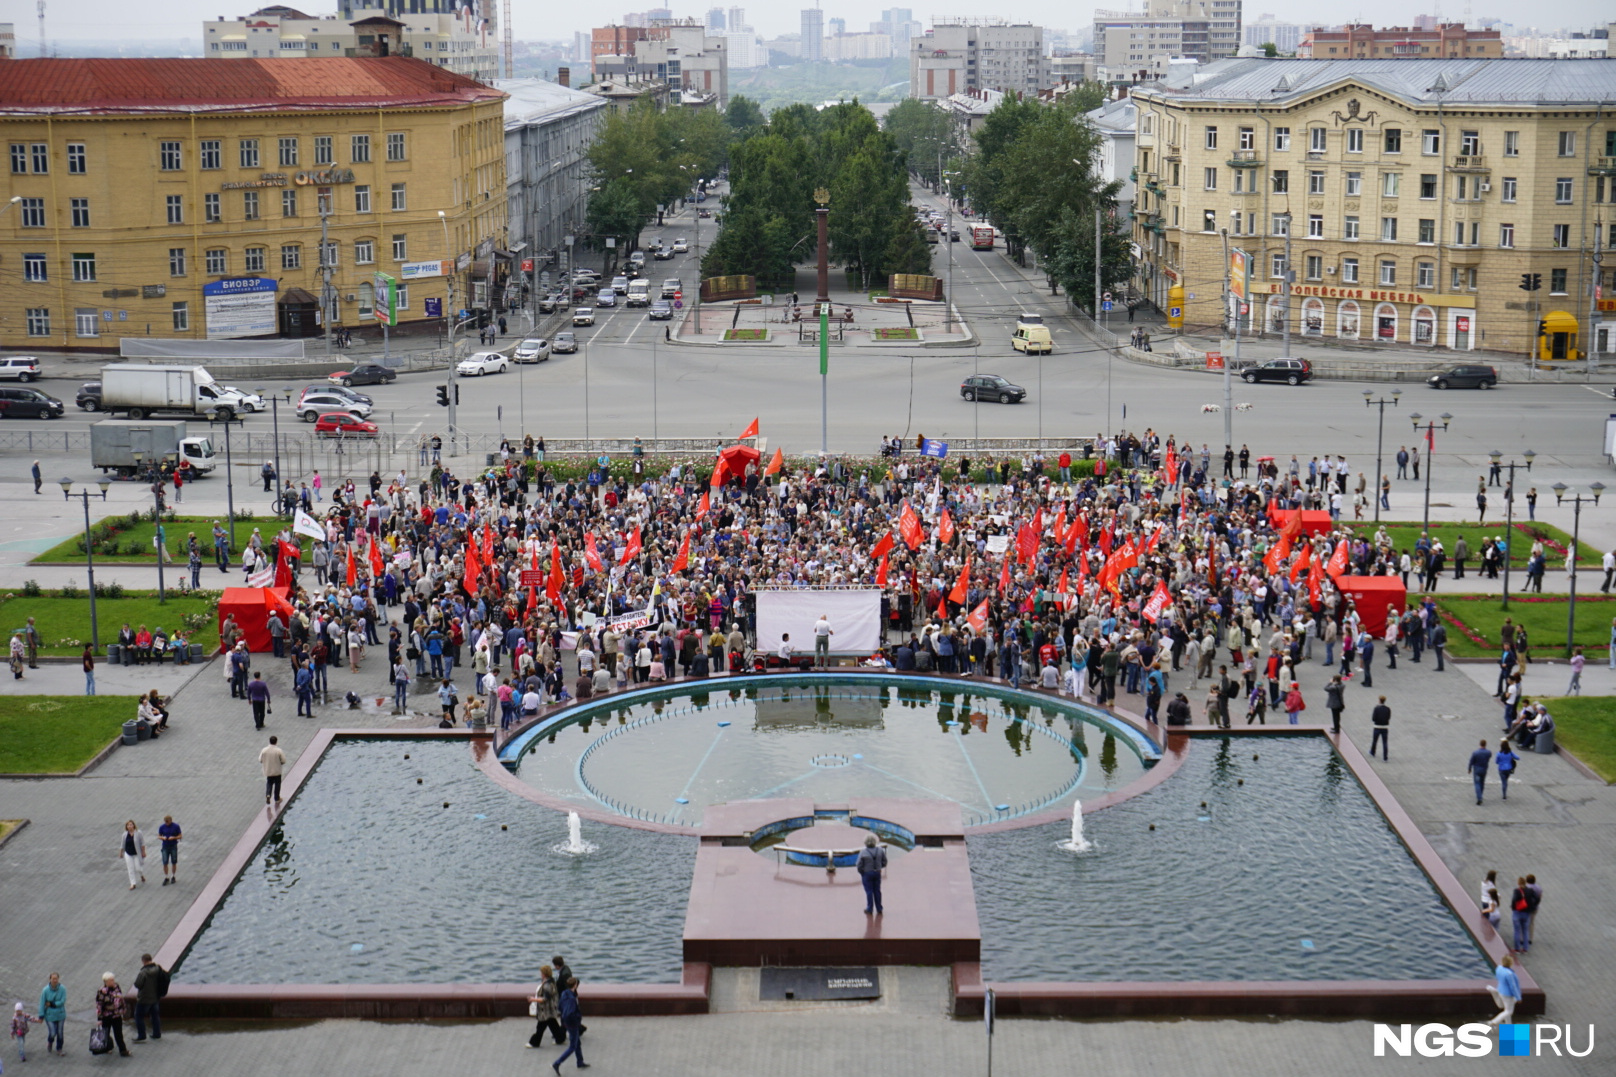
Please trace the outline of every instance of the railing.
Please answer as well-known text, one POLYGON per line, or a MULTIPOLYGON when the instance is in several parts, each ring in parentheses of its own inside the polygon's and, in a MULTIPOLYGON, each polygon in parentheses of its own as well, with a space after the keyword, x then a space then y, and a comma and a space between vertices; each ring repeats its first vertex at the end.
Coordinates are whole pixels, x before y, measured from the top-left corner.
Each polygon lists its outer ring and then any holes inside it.
POLYGON ((1230 167, 1239 168, 1252 168, 1260 166, 1262 162, 1258 150, 1250 149, 1233 151, 1231 157, 1227 162, 1230 167))
POLYGON ((1594 159, 1597 163, 1588 168, 1589 174, 1600 175, 1616 174, 1616 156, 1601 156, 1594 159))
POLYGON ((1449 168, 1455 171, 1484 171, 1489 170, 1483 155, 1455 155, 1449 168))

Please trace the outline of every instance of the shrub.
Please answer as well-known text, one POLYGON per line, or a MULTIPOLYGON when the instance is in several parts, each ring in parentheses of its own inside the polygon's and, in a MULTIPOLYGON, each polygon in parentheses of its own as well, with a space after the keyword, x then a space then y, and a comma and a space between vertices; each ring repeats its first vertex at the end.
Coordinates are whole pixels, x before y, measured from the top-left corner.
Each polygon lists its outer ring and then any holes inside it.
POLYGON ((103 584, 98 582, 95 588, 97 597, 114 599, 124 597, 125 589, 122 584, 115 582, 103 584))
POLYGON ((63 598, 74 599, 82 597, 83 593, 78 587, 76 582, 69 580, 60 588, 60 596, 63 598))
POLYGON ((42 593, 42 589, 36 580, 32 579, 24 580, 22 588, 22 595, 29 597, 39 597, 42 593))

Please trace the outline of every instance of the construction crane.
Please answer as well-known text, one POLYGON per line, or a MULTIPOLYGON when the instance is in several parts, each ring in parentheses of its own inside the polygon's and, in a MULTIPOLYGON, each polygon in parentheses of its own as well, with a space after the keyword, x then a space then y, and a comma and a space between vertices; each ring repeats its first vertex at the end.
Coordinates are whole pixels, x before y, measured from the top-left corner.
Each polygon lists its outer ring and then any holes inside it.
POLYGON ((513 63, 513 36, 511 12, 511 0, 502 0, 501 25, 502 54, 503 62, 503 74, 506 79, 514 76, 513 63))

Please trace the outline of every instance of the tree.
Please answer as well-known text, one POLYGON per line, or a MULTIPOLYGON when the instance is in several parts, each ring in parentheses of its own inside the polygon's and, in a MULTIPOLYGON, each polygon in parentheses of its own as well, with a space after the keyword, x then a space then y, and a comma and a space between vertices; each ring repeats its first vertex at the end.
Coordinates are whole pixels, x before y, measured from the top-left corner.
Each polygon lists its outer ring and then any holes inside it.
POLYGON ((1023 129, 1035 122, 1046 107, 1034 101, 1023 101, 1008 95, 984 118, 983 126, 972 135, 978 151, 966 159, 963 169, 965 186, 977 213, 994 224, 1006 233, 1008 244, 1014 236, 1013 223, 1005 215, 1000 205, 1001 190, 1006 176, 1006 154, 1022 133, 1023 129))
POLYGON ((960 150, 956 129, 950 118, 937 105, 908 97, 889 111, 883 119, 882 127, 893 139, 895 147, 903 157, 908 171, 936 185, 940 184, 939 166, 948 167, 959 154, 960 150))
POLYGON ((1272 42, 1265 42, 1260 46, 1263 51, 1265 56, 1271 58, 1276 58, 1280 55, 1276 44, 1272 42))
POLYGON ((626 178, 619 178, 607 182, 592 195, 585 215, 589 234, 588 244, 594 248, 612 250, 608 257, 609 267, 616 264, 616 252, 625 249, 633 250, 637 245, 639 233, 649 219, 634 183, 626 178), (616 248, 608 248, 605 242, 609 238, 615 240, 616 248))
POLYGON ((731 137, 734 141, 742 141, 759 132, 765 124, 765 117, 758 104, 746 96, 737 94, 731 98, 724 114, 725 121, 729 129, 731 137))
POLYGON ((930 274, 932 270, 931 248, 922 236, 919 224, 912 223, 908 226, 895 229, 884 256, 882 264, 885 275, 889 282, 892 275, 897 273, 930 274))
MULTIPOLYGON (((1067 206, 1062 210, 1040 249, 1045 264, 1054 280, 1075 304, 1092 314, 1095 289, 1095 235, 1093 210, 1067 206)), ((1101 209, 1101 242, 1100 291, 1105 291, 1128 280, 1131 273, 1131 258, 1128 237, 1115 228, 1109 209, 1101 209)))

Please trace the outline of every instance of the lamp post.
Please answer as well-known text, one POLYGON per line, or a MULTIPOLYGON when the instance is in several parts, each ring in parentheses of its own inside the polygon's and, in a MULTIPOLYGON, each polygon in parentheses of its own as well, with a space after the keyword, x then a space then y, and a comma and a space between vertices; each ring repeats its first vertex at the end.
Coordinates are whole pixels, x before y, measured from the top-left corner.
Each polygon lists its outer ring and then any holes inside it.
MULTIPOLYGON (((446 213, 439 209, 438 214, 442 227, 445 247, 445 259, 449 269, 447 277, 447 323, 449 327, 447 341, 448 355, 448 381, 447 385, 449 446, 451 458, 457 456, 457 396, 456 389, 457 357, 455 341, 455 334, 459 321, 454 299, 454 287, 458 269, 458 260, 451 248, 446 213)), ((570 271, 570 246, 569 242, 569 275, 570 271)))
MULTIPOLYGON (((284 485, 281 473, 281 461, 278 422, 278 405, 280 401, 272 392, 267 395, 272 405, 272 419, 274 443, 273 456, 275 471, 275 512, 277 516, 282 514, 284 506, 284 499, 283 495, 284 485)), ((292 387, 284 387, 281 391, 289 405, 292 391, 292 387)), ((267 392, 260 386, 257 391, 261 397, 267 392)))
MULTIPOLYGON (((816 188, 813 195, 817 208, 815 212, 817 221, 817 289, 816 304, 819 316, 819 349, 822 395, 821 454, 828 453, 828 336, 830 303, 828 293, 828 211, 829 191, 824 188, 816 188)), ((945 298, 950 303, 952 296, 945 298)))
MULTIPOLYGON (((1515 469, 1519 465, 1513 460, 1506 465, 1500 464, 1502 453, 1494 449, 1488 455, 1495 468, 1507 466, 1509 470, 1508 495, 1505 499, 1506 505, 1506 544, 1502 553, 1504 569, 1503 597, 1502 605, 1506 610, 1509 606, 1510 566, 1509 541, 1513 540, 1513 510, 1515 469)), ((1536 453, 1531 450, 1526 450, 1523 454, 1526 469, 1530 472, 1536 453)))
MULTIPOLYGON (((159 477, 153 484, 155 543, 159 581, 159 592, 160 604, 166 604, 163 567, 164 557, 166 552, 164 531, 162 521, 161 481, 159 477)), ((139 474, 144 453, 136 450, 132 455, 135 461, 136 473, 139 474)), ((154 473, 157 468, 154 463, 154 473)))
MULTIPOLYGON (((92 651, 98 653, 100 649, 96 608, 96 590, 93 567, 93 545, 90 532, 88 505, 91 494, 86 488, 78 493, 83 503, 86 552, 92 640, 92 651)), ((74 482, 71 478, 65 477, 59 480, 66 501, 75 495, 70 491, 74 482)), ((112 481, 104 476, 97 481, 104 503, 112 481)))
MULTIPOLYGON (((1569 557, 1569 597, 1566 653, 1568 657, 1574 652, 1574 644, 1577 570, 1577 555, 1579 550, 1580 512, 1583 503, 1591 501, 1596 507, 1605 488, 1604 484, 1597 481, 1589 485, 1591 497, 1578 493, 1570 497, 1574 506, 1573 542, 1569 557)), ((1561 481, 1552 485, 1559 505, 1567 498, 1569 487, 1561 481)))
POLYGON ((242 420, 228 419, 209 419, 209 426, 222 424, 225 432, 226 451, 227 507, 229 531, 231 548, 234 549, 236 544, 234 528, 235 524, 233 496, 233 467, 230 432, 232 425, 242 420))
MULTIPOLYGON (((1377 524, 1380 520, 1381 504, 1379 490, 1383 465, 1382 461, 1383 447, 1384 409, 1387 404, 1398 406, 1401 390, 1393 389, 1390 398, 1372 399, 1373 392, 1365 389, 1362 394, 1365 400, 1366 406, 1378 406, 1379 412, 1377 431, 1377 446, 1375 488, 1374 500, 1375 504, 1374 520, 1377 524)), ((1288 309, 1287 311, 1287 337, 1288 335, 1288 309)), ((1285 351, 1288 356, 1289 352, 1288 346, 1285 351)))
MULTIPOLYGON (((1410 415, 1416 433, 1424 429, 1428 448, 1426 466, 1426 479, 1424 501, 1423 531, 1428 534, 1429 528, 1429 518, 1431 477, 1434 470, 1434 433, 1437 423, 1436 419, 1422 424, 1423 416, 1417 412, 1410 415)), ((1453 417, 1451 414, 1445 412, 1440 417, 1441 427, 1446 432, 1453 417)))

